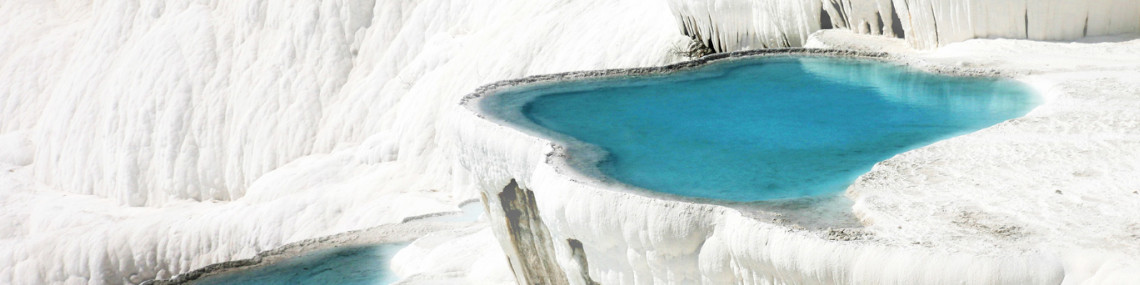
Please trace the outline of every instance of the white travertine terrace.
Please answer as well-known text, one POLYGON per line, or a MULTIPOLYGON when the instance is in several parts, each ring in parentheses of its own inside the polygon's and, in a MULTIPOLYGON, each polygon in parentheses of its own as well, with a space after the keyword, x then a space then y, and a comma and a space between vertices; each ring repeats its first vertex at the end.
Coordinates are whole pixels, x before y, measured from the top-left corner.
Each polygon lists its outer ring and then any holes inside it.
MULTIPOLYGON (((1088 43, 1051 43, 1017 40, 964 40, 978 38, 1076 39, 1085 36, 1140 32, 1140 1, 1101 1, 826 1, 704 1, 600 0, 578 1, 420 1, 326 0, 149 1, 11 0, 0 2, 0 283, 121 284, 168 277, 210 264, 243 258, 295 241, 401 221, 406 217, 451 210, 461 201, 501 190, 513 179, 534 192, 538 212, 556 243, 554 259, 571 283, 585 275, 568 238, 579 241, 592 279, 604 283, 772 282, 780 283, 964 281, 1099 282, 1137 279, 1138 195, 1137 107, 1140 101, 1140 43, 1127 37, 1095 38, 1088 43), (997 70, 1041 87, 1048 102, 1027 117, 901 155, 879 165, 847 191, 857 215, 874 238, 852 241, 829 240, 814 231, 758 220, 728 208, 608 190, 584 178, 575 181, 546 162, 547 142, 477 117, 456 103, 479 86, 510 78, 579 70, 658 66, 682 60, 672 50, 688 45, 685 27, 715 35, 725 51, 786 45, 887 51, 898 61, 924 68, 997 70), (833 32, 816 33, 825 13, 832 26, 867 34, 896 35, 890 10, 896 10, 907 40, 833 32)), ((438 239, 413 249, 427 257, 398 256, 399 272, 477 284, 511 282, 500 263, 485 256, 466 256, 435 275, 429 267, 463 246, 489 246, 486 230, 449 242, 438 239)), ((492 214, 492 229, 501 234, 501 219, 492 214)))
MULTIPOLYGON (((459 202, 478 197, 444 146, 461 145, 451 134, 451 118, 461 97, 482 84, 523 76, 564 71, 659 65, 680 60, 667 49, 687 39, 677 33, 666 3, 655 1, 373 1, 369 0, 85 1, 0 0, 0 272, 0 284, 82 283, 101 284, 135 283, 156 277, 165 278, 218 262, 245 258, 290 242, 401 221, 406 217, 455 210, 459 202)), ((468 282, 485 284, 505 274, 483 272, 468 282)), ((468 263, 468 269, 486 265, 468 263)))
MULTIPOLYGON (((810 47, 839 48, 890 53, 891 60, 938 72, 1008 75, 1033 85, 1045 98, 1045 103, 1025 117, 902 154, 881 163, 851 186, 845 195, 856 202, 852 210, 863 226, 854 229, 863 236, 853 241, 834 237, 832 229, 805 229, 792 223, 755 219, 735 208, 680 201, 602 183, 571 170, 559 156, 542 134, 516 130, 493 116, 488 120, 470 120, 460 129, 467 141, 481 145, 463 161, 476 167, 494 217, 506 215, 494 197, 506 180, 516 179, 523 188, 532 190, 541 219, 547 227, 559 263, 567 276, 582 276, 564 240, 574 239, 584 244, 590 278, 603 284, 725 282, 742 281, 746 283, 965 284, 993 283, 1006 284, 1115 284, 1140 277, 1139 228, 1135 217, 1140 216, 1140 178, 1135 175, 1140 166, 1140 114, 1134 111, 1140 104, 1140 41, 1133 38, 1100 38, 1104 43, 1047 43, 1019 40, 973 40, 932 51, 913 51, 899 40, 834 31, 812 35, 810 47), (503 161, 489 167, 482 161, 503 161)), ((510 234, 503 221, 491 221, 501 237, 510 234)), ((475 114, 481 112, 477 103, 469 103, 475 114)))

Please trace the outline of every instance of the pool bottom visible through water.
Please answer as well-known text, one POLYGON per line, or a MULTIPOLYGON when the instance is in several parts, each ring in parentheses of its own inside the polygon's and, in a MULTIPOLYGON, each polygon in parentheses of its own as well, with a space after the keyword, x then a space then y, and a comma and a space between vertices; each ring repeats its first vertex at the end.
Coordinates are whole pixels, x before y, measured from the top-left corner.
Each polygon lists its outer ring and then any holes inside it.
POLYGON ((258 284, 365 284, 377 285, 388 284, 398 281, 398 277, 389 269, 389 261, 406 243, 345 247, 316 251, 261 267, 219 274, 194 281, 192 284, 221 285, 258 284))
MULTIPOLYGON (((513 96, 534 97, 519 110, 528 121, 519 126, 539 127, 601 148, 609 155, 593 164, 604 175, 628 185, 675 195, 733 201, 759 201, 818 196, 843 191, 857 176, 867 172, 876 163, 897 154, 942 139, 977 130, 1024 115, 1036 105, 1037 98, 1025 85, 1007 80, 943 76, 874 61, 819 57, 771 57, 735 60, 661 76, 581 80, 515 88, 483 100, 484 106, 506 105, 513 96)), ((571 148, 571 160, 589 156, 578 154, 571 148)))
MULTIPOLYGON (((206 277, 192 282, 192 284, 227 285, 260 284, 366 284, 379 285, 390 284, 400 280, 398 276, 390 270, 390 260, 402 249, 408 246, 410 241, 367 245, 347 246, 313 251, 265 265, 239 269, 206 277)), ((467 223, 477 221, 483 213, 482 204, 477 199, 460 204, 458 212, 418 219, 414 222, 441 223, 467 223)))

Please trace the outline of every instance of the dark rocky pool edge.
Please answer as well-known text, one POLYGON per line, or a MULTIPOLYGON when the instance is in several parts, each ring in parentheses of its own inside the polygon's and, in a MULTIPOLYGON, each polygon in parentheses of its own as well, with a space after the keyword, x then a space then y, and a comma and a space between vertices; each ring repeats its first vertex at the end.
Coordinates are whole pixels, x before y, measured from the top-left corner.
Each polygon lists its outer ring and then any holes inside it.
POLYGON ((913 62, 899 58, 887 52, 874 52, 838 49, 800 48, 778 48, 776 49, 758 49, 708 55, 703 57, 662 66, 578 71, 537 75, 499 81, 478 87, 475 91, 467 95, 460 101, 460 105, 468 105, 469 101, 494 93, 506 88, 536 83, 567 80, 586 79, 620 76, 639 76, 660 74, 696 68, 726 59, 738 59, 768 56, 790 56, 803 55, 871 59, 893 64, 908 66, 927 72, 953 76, 999 78, 1012 78, 1013 74, 1004 73, 995 69, 981 68, 960 68, 940 66, 911 66, 913 62))

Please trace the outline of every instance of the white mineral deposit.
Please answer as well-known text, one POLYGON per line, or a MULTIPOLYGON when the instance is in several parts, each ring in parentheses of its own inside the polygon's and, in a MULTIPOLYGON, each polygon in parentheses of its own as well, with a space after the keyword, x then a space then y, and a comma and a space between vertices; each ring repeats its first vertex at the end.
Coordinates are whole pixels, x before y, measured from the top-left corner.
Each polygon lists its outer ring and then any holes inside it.
MULTIPOLYGON (((122 284, 184 282, 226 270, 242 271, 232 260, 264 265, 317 248, 378 242, 408 243, 389 263, 400 284, 1136 284, 1140 282, 1140 0, 501 0, 4 0, 0 2, 0 284, 122 284), (832 200, 785 211, 660 194, 611 181, 574 168, 564 148, 579 143, 516 127, 479 103, 523 81, 495 82, 550 74, 584 78, 619 69, 724 60, 765 52, 865 57, 934 73, 1005 78, 1028 84, 1042 100, 1029 114, 895 155, 876 164, 832 200), (836 215, 850 218, 850 226, 817 226, 836 215)), ((551 83, 561 76, 530 78, 551 83)))

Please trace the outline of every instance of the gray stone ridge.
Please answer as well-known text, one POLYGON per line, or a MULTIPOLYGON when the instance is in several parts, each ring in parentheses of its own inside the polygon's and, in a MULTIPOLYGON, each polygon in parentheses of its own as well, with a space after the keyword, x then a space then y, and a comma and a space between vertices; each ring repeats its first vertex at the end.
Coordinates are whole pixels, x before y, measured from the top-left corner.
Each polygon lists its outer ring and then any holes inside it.
POLYGON ((507 258, 512 270, 520 284, 551 285, 560 285, 569 284, 564 272, 555 259, 555 252, 552 239, 546 226, 539 215, 533 191, 519 187, 514 179, 497 194, 504 215, 507 233, 510 240, 510 247, 503 250, 508 251, 507 258))

